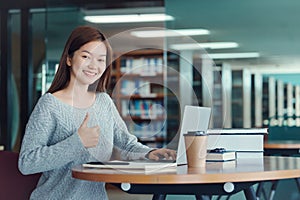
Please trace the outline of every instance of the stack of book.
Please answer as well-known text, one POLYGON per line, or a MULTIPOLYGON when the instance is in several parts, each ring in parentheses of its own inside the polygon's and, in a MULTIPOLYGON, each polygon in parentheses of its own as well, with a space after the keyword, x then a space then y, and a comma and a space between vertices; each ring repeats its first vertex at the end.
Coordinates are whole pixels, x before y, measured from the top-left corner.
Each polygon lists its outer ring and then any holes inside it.
POLYGON ((207 134, 208 132, 208 142, 207 149, 225 148, 228 151, 235 151, 237 159, 240 158, 263 158, 264 142, 264 136, 269 133, 267 128, 232 128, 228 129, 224 129, 208 129, 207 134))

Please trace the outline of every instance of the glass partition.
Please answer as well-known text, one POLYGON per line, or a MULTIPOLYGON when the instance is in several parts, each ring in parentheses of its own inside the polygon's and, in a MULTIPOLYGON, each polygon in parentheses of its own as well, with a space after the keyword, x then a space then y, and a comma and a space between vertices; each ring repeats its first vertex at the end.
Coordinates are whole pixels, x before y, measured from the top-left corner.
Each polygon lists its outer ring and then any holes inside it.
MULTIPOLYGON (((23 127, 24 124, 21 121, 22 106, 30 106, 23 103, 25 99, 21 99, 24 85, 29 85, 28 92, 35 91, 35 86, 29 84, 34 81, 38 75, 37 70, 39 64, 44 60, 45 54, 44 42, 45 36, 45 12, 40 10, 32 9, 28 11, 28 21, 22 20, 21 17, 24 16, 22 12, 27 12, 27 11, 19 9, 8 10, 8 18, 7 22, 3 21, 4 25, 7 23, 8 37, 7 44, 8 48, 7 65, 8 69, 11 73, 11 75, 8 79, 8 87, 9 89, 8 96, 4 95, 8 100, 7 107, 8 111, 7 116, 7 129, 5 135, 7 141, 2 141, 5 145, 6 150, 18 150, 20 146, 20 142, 22 137, 23 127), (28 41, 28 56, 25 60, 28 60, 28 63, 22 63, 24 60, 24 56, 22 58, 22 41, 24 40, 28 41), (25 67, 32 68, 35 76, 27 76, 26 74, 22 74, 22 69, 25 67), (22 26, 27 26, 25 30, 29 30, 25 34, 23 29, 22 31, 22 26), (28 79, 26 84, 21 81, 25 81, 24 77, 28 79), (22 34, 28 36, 28 38, 22 38, 22 34), (32 47, 32 53, 30 52, 32 47)), ((38 95, 34 92, 33 92, 33 96, 34 102, 38 95)), ((1 59, 5 59, 2 56, 1 59)), ((3 81, 1 84, 5 84, 3 81)))
POLYGON ((12 76, 10 77, 11 85, 12 90, 10 94, 11 102, 11 118, 12 116, 11 124, 11 129, 12 133, 10 137, 11 141, 10 145, 13 149, 16 144, 17 146, 17 137, 19 134, 19 129, 20 123, 19 119, 20 109, 20 101, 21 103, 20 95, 21 73, 21 65, 20 61, 21 56, 20 51, 21 42, 20 33, 21 28, 20 25, 21 19, 21 15, 19 11, 17 10, 12 10, 14 11, 10 11, 11 23, 11 52, 12 58, 11 60, 12 76))
POLYGON ((40 96, 41 96, 42 85, 41 81, 42 77, 42 73, 41 66, 45 65, 46 56, 47 56, 46 52, 47 32, 47 23, 46 25, 47 20, 46 16, 47 16, 45 8, 40 10, 35 10, 32 14, 32 52, 33 74, 33 104, 35 104, 40 96))
POLYGON ((79 9, 74 7, 66 8, 55 8, 50 5, 46 11, 46 34, 45 36, 46 40, 45 44, 46 46, 45 57, 43 61, 39 67, 39 72, 40 74, 37 88, 39 93, 42 95, 47 91, 51 84, 55 73, 57 69, 60 58, 67 38, 73 29, 78 26, 85 24, 82 20, 81 14, 79 9))

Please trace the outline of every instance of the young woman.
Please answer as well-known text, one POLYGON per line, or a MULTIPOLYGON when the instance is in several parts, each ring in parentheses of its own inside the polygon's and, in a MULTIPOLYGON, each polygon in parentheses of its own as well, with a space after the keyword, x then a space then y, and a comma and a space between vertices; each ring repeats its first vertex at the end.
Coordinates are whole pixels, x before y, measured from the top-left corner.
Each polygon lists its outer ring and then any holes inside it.
POLYGON ((32 192, 31 199, 71 200, 94 199, 107 199, 104 183, 85 181, 71 178, 71 170, 73 166, 92 161, 108 161, 111 157, 114 146, 121 152, 121 159, 134 159, 147 158, 156 160, 163 156, 167 158, 171 157, 175 160, 176 152, 168 149, 151 149, 138 142, 136 137, 129 133, 114 104, 109 95, 105 93, 110 77, 112 58, 112 52, 108 41, 100 31, 92 27, 82 26, 74 29, 66 43, 60 62, 58 70, 52 84, 47 93, 40 98, 31 115, 27 125, 21 148, 19 160, 19 169, 24 174, 43 173, 35 190, 32 192))

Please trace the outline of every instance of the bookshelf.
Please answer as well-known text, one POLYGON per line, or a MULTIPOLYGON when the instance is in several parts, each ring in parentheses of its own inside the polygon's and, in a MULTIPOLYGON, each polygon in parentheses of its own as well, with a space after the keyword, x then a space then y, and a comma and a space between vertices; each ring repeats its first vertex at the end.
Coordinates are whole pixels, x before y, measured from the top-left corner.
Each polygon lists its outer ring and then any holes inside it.
POLYGON ((275 78, 271 77, 267 77, 268 85, 268 107, 266 107, 268 110, 268 118, 265 119, 268 119, 268 123, 266 125, 272 126, 277 125, 276 117, 277 113, 276 109, 277 107, 277 97, 276 99, 277 93, 276 86, 276 82, 275 78))
POLYGON ((287 118, 285 124, 285 125, 290 126, 295 126, 294 114, 295 114, 295 107, 294 103, 295 101, 294 94, 295 96, 294 89, 294 88, 292 84, 291 83, 287 83, 286 85, 285 83, 285 94, 286 92, 285 99, 286 116, 287 118))
POLYGON ((269 78, 270 77, 264 76, 262 78, 262 125, 263 127, 267 127, 269 125, 270 119, 270 112, 269 108, 270 100, 271 90, 273 90, 269 87, 270 83, 269 78))
MULTIPOLYGON (((168 85, 166 85, 166 79, 168 75, 168 82, 175 88, 178 83, 176 78, 167 73, 167 69, 164 65, 164 52, 160 50, 150 49, 134 51, 121 55, 117 55, 114 64, 110 92, 123 119, 127 125, 129 132, 137 136, 139 140, 143 143, 153 147, 161 147, 165 145, 168 140, 167 132, 171 134, 173 129, 177 129, 173 125, 178 123, 178 104, 173 102, 173 97, 172 92, 168 90, 168 85), (173 117, 176 122, 171 121, 173 117), (168 112, 169 111, 175 112, 173 114, 168 112)), ((175 68, 176 59, 167 54, 168 59, 173 62, 175 68)))
POLYGON ((213 103, 213 111, 212 115, 213 119, 213 127, 218 128, 231 128, 232 126, 232 102, 231 104, 232 98, 231 100, 232 92, 232 75, 231 70, 232 72, 230 65, 226 63, 220 63, 222 64, 217 64, 213 69, 213 99, 212 97, 213 103))
POLYGON ((192 104, 195 105, 203 106, 203 88, 202 71, 202 58, 200 57, 194 57, 193 60, 193 86, 193 91, 195 91, 196 98, 191 99, 193 100, 192 104))
POLYGON ((277 95, 277 115, 274 116, 277 116, 277 125, 279 126, 283 126, 284 118, 284 85, 283 81, 279 80, 276 81, 277 85, 277 89, 276 87, 277 95))
POLYGON ((168 144, 169 148, 177 148, 177 144, 176 142, 180 138, 176 137, 179 130, 181 117, 180 104, 180 82, 179 71, 180 73, 179 62, 180 57, 179 53, 173 52, 166 52, 165 55, 165 62, 167 67, 166 67, 164 79, 165 85, 165 98, 164 98, 167 110, 166 115, 167 113, 167 121, 166 126, 167 136, 166 140, 168 144))
POLYGON ((210 127, 215 128, 232 128, 231 105, 232 82, 231 67, 228 63, 218 63, 216 64, 212 63, 210 59, 206 59, 199 56, 195 56, 193 60, 193 89, 196 95, 197 99, 193 99, 193 105, 196 105, 208 107, 212 107, 212 113, 210 123, 210 127))
POLYGON ((232 70, 232 127, 235 128, 250 128, 251 126, 251 74, 249 70, 247 69, 242 69, 240 70, 232 70))
POLYGON ((264 85, 263 81, 263 77, 262 74, 258 73, 254 73, 251 77, 251 91, 252 89, 251 96, 251 108, 255 108, 256 109, 251 109, 251 127, 262 127, 263 125, 263 99, 265 102, 264 98, 268 99, 267 98, 263 92, 264 85))

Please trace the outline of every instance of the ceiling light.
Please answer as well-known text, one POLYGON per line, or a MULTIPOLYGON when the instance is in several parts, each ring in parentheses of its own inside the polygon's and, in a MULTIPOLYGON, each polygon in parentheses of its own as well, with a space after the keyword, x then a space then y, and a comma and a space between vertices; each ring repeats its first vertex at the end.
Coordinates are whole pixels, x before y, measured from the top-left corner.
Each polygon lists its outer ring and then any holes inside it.
POLYGON ((174 20, 174 18, 172 16, 164 14, 128 14, 126 15, 100 15, 86 16, 85 15, 84 20, 94 23, 122 23, 141 22, 146 22, 163 21, 167 21, 174 20))
POLYGON ((163 37, 173 37, 186 35, 190 36, 195 35, 207 35, 211 33, 208 30, 204 29, 176 29, 174 30, 153 30, 137 31, 133 31, 132 30, 131 35, 142 38, 146 38, 163 37))
POLYGON ((177 50, 189 50, 206 49, 216 49, 233 48, 237 48, 238 46, 238 44, 234 42, 210 42, 208 43, 194 43, 180 44, 176 44, 170 45, 170 48, 177 50))
POLYGON ((246 53, 212 53, 207 55, 212 59, 229 59, 246 58, 255 58, 260 57, 260 54, 257 52, 250 52, 246 53))

